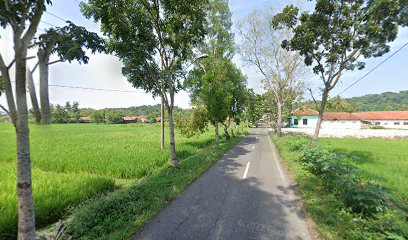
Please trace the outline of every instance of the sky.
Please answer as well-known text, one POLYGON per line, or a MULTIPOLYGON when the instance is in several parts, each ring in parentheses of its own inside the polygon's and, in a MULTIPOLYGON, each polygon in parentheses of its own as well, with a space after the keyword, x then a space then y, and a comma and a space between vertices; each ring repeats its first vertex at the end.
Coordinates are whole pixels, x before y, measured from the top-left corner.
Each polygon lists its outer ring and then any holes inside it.
MULTIPOLYGON (((50 66, 50 84, 90 88, 124 90, 120 92, 99 91, 74 88, 50 87, 50 101, 54 104, 63 104, 67 101, 78 101, 81 107, 89 107, 97 109, 149 105, 161 103, 159 99, 154 99, 150 93, 146 93, 142 90, 133 88, 121 74, 121 64, 117 57, 103 54, 90 55, 90 60, 87 65, 75 63, 58 63, 50 66)), ((344 98, 391 91, 396 92, 403 90, 408 90, 408 45, 396 54, 376 70, 341 95, 344 98)), ((64 20, 69 20, 90 30, 99 33, 99 25, 83 17, 80 11, 78 0, 60 0, 53 1, 53 5, 48 8, 42 19, 39 32, 40 35, 43 29, 49 28, 50 24, 56 26, 65 26, 64 20)), ((408 41, 408 29, 401 29, 397 39, 391 45, 391 51, 382 57, 374 59, 368 59, 364 70, 347 73, 342 77, 342 81, 333 90, 331 96, 335 96, 355 81, 372 69, 408 41)), ((244 18, 255 9, 261 9, 268 5, 278 8, 289 2, 272 0, 230 0, 230 9, 233 15, 232 19, 234 23, 244 18)), ((248 86, 259 93, 263 92, 261 82, 262 78, 255 68, 243 64, 237 54, 233 60, 248 78, 248 86)), ((7 62, 11 62, 13 54, 12 38, 10 29, 0 29, 0 52, 7 62)), ((184 108, 191 108, 188 92, 179 92, 175 98, 175 105, 184 108)), ((319 79, 312 74, 308 82, 316 93, 321 84, 319 79)), ((7 105, 4 94, 0 99, 0 104, 7 105)), ((38 70, 34 74, 34 80, 38 85, 38 70)), ((36 60, 29 60, 28 66, 33 67, 36 60)), ((35 55, 35 51, 29 52, 29 56, 35 55)), ((12 79, 14 73, 12 68, 11 73, 12 79)), ((51 61, 56 58, 52 57, 51 61)))

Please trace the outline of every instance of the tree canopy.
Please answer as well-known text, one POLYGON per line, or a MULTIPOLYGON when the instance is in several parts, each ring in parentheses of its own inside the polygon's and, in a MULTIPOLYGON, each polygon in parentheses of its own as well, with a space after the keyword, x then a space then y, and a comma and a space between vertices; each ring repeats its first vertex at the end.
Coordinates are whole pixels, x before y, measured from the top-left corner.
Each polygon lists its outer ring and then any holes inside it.
POLYGON ((57 54, 61 61, 66 61, 70 62, 74 60, 78 61, 80 63, 88 63, 89 59, 84 49, 89 49, 93 53, 104 51, 104 40, 95 33, 89 31, 84 27, 75 25, 73 22, 68 21, 66 26, 47 29, 45 33, 39 35, 38 39, 36 43, 40 50, 38 51, 45 51, 49 55, 53 54, 57 54))
POLYGON ((389 43, 395 40, 400 26, 408 26, 407 0, 389 0, 385 1, 367 0, 348 1, 316 0, 314 11, 305 11, 299 15, 299 9, 292 5, 286 6, 282 12, 276 15, 272 21, 273 27, 277 29, 285 28, 293 31, 293 36, 282 41, 282 47, 288 50, 295 51, 304 57, 305 64, 312 67, 314 73, 318 75, 323 83, 321 104, 319 111, 319 117, 313 138, 315 142, 318 137, 322 118, 330 92, 340 80, 344 72, 364 68, 365 64, 361 57, 368 58, 381 56, 390 50, 389 43))

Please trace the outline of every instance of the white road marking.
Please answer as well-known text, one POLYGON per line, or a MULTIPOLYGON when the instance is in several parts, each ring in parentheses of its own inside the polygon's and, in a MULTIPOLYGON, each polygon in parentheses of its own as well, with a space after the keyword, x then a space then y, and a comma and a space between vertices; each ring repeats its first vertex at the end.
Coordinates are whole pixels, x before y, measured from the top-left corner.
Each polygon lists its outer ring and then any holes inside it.
POLYGON ((255 147, 254 145, 252 149, 255 149, 255 147))
POLYGON ((282 180, 286 183, 287 183, 285 177, 284 179, 284 175, 279 162, 275 152, 273 146, 272 142, 269 136, 269 135, 267 136, 269 141, 272 148, 273 155, 278 169, 279 174, 282 180))
POLYGON ((246 166, 245 173, 244 171, 243 179, 246 179, 250 164, 250 162, 248 162, 246 166))

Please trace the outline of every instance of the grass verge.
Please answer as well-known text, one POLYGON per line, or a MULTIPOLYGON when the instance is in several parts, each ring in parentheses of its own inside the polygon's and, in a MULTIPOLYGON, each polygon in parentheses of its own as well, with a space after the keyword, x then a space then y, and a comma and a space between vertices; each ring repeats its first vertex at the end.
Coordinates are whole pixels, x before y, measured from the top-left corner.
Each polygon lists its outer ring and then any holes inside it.
POLYGON ((278 149, 283 161, 287 166, 294 179, 299 185, 298 189, 301 196, 303 205, 305 210, 314 221, 316 223, 315 228, 321 239, 332 239, 336 240, 351 239, 405 239, 399 234, 395 234, 396 231, 402 232, 403 236, 408 235, 408 224, 403 213, 394 209, 390 209, 383 214, 379 214, 372 218, 364 219, 355 214, 351 213, 350 209, 347 209, 342 201, 325 186, 321 179, 306 170, 299 161, 301 155, 300 151, 291 150, 290 146, 292 142, 296 141, 299 137, 291 135, 286 135, 281 138, 271 134, 271 136, 278 149))
POLYGON ((219 147, 210 147, 201 151, 195 155, 181 161, 179 170, 174 170, 168 166, 163 167, 158 173, 147 177, 130 187, 110 193, 103 197, 89 201, 75 211, 72 217, 67 224, 68 233, 75 239, 123 239, 132 235, 140 230, 142 226, 150 220, 164 207, 184 189, 218 160, 225 152, 229 150, 239 142, 242 137, 236 137, 228 141, 224 141, 220 143, 219 147))
MULTIPOLYGON (((97 176, 93 176, 81 174, 65 174, 49 172, 45 172, 37 169, 33 169, 32 173, 36 220, 37 227, 45 226, 47 224, 58 220, 63 214, 63 210, 79 203, 99 193, 114 189, 114 181, 110 178, 97 176)), ((16 180, 16 166, 8 164, 0 168, 0 184, 1 188, 0 195, 0 239, 12 239, 16 237, 17 223, 18 219, 17 214, 17 200, 15 188, 16 180)))
POLYGON ((408 211, 408 139, 367 139, 345 138, 340 139, 328 138, 323 138, 318 141, 319 145, 331 147, 342 153, 356 157, 358 166, 362 171, 362 175, 366 178, 375 180, 378 183, 387 188, 392 190, 394 194, 390 195, 397 204, 408 211))

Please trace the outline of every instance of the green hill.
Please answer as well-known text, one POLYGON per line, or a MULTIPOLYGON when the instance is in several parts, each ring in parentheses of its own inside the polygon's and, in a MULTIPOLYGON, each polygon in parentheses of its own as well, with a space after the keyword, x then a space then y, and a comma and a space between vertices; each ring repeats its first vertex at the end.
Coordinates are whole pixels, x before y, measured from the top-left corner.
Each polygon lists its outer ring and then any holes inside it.
POLYGON ((386 92, 379 94, 370 94, 358 97, 354 97, 345 99, 344 100, 351 104, 355 112, 366 111, 389 111, 408 110, 408 91, 401 91, 397 93, 395 92, 386 92))

